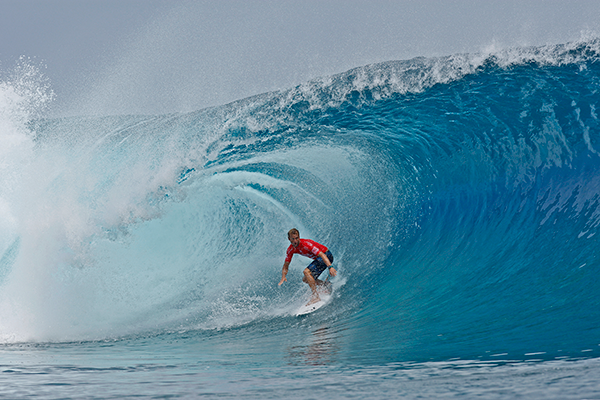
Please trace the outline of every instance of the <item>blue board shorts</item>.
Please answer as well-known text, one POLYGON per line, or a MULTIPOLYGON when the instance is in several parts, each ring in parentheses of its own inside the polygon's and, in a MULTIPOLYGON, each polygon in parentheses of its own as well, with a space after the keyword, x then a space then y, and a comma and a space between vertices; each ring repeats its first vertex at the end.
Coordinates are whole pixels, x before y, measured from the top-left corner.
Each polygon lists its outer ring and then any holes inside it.
MULTIPOLYGON (((312 275, 314 279, 317 279, 320 275, 327 267, 327 266, 323 260, 320 257, 316 259, 307 267, 311 272, 311 276, 312 275)), ((333 257, 332 253, 328 250, 325 254, 331 263, 333 263, 333 257)))

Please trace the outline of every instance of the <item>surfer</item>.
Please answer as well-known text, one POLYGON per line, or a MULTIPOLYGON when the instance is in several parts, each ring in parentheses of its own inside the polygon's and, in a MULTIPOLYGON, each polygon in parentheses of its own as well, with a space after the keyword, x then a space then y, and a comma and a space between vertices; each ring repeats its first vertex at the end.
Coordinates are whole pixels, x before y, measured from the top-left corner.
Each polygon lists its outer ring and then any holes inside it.
POLYGON ((321 300, 317 291, 317 286, 322 286, 326 283, 318 279, 319 275, 327 268, 329 268, 329 274, 334 277, 337 275, 337 271, 332 267, 333 256, 327 247, 309 239, 301 239, 298 230, 294 228, 288 232, 288 238, 291 243, 287 250, 285 260, 282 271, 282 278, 278 285, 282 285, 287 280, 286 276, 288 272, 289 265, 294 254, 299 254, 313 259, 314 261, 307 267, 303 271, 304 274, 303 281, 309 285, 312 291, 312 297, 308 304, 312 304, 321 300))

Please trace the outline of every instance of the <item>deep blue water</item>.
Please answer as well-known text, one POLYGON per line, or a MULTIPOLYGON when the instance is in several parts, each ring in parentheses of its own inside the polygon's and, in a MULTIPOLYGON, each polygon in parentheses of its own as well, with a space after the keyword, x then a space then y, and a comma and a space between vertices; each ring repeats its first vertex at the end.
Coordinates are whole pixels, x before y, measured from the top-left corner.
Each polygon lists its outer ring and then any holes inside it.
POLYGON ((599 40, 564 45, 516 49, 485 55, 457 55, 434 59, 421 58, 371 65, 290 88, 187 114, 45 118, 38 112, 51 97, 34 72, 0 83, 0 394, 9 398, 114 398, 141 397, 362 398, 452 398, 600 398, 600 300, 600 263, 597 256, 600 216, 599 40), (292 314, 307 294, 300 275, 308 260, 295 256, 285 285, 278 287, 287 242, 286 233, 292 227, 333 250, 338 271, 333 301, 326 307, 300 319, 292 314))

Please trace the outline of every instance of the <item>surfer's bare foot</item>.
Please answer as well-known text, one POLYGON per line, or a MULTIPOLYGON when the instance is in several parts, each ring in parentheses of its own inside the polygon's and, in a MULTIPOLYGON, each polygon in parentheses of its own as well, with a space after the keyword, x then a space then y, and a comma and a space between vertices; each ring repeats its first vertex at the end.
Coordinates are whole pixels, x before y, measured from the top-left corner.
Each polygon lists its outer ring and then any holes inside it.
POLYGON ((314 296, 306 305, 308 306, 309 305, 316 303, 320 301, 320 298, 318 296, 314 296))

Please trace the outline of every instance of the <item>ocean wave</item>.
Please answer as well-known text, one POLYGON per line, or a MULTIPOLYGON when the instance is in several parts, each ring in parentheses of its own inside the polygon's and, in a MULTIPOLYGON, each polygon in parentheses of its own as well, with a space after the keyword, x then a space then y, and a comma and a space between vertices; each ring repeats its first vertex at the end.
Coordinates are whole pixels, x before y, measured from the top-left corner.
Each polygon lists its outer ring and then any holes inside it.
POLYGON ((289 311, 304 289, 299 276, 304 260, 294 260, 288 285, 277 288, 288 229, 295 226, 305 235, 331 247, 342 277, 333 302, 317 318, 340 319, 349 331, 347 352, 368 352, 373 359, 389 361, 476 356, 490 352, 521 355, 541 351, 549 357, 575 354, 596 344, 598 308, 598 264, 595 252, 599 221, 598 148, 598 40, 593 38, 576 43, 374 64, 312 81, 285 91, 263 94, 215 108, 169 115, 13 119, 0 141, 16 135, 26 145, 14 147, 4 167, 0 207, 2 213, 0 335, 3 341, 87 340, 176 331, 195 332, 270 324, 283 332, 293 323, 289 311))

